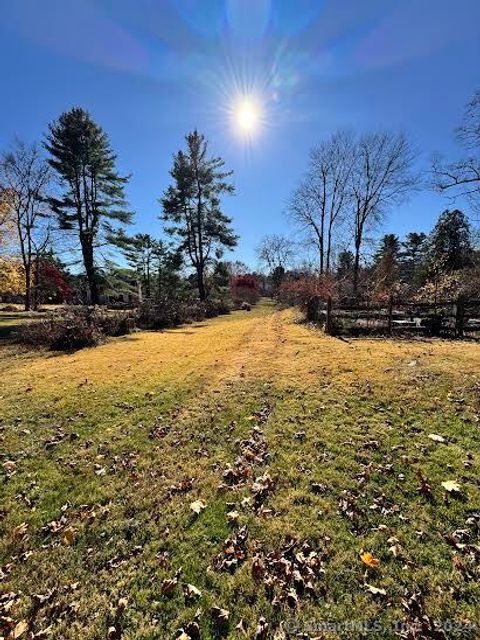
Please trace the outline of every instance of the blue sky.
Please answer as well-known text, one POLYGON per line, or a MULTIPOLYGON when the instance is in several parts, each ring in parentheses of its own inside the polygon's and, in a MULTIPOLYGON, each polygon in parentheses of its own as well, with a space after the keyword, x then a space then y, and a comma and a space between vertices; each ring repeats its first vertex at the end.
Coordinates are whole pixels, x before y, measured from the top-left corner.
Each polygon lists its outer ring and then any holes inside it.
MULTIPOLYGON (((172 155, 182 144, 184 134, 196 127, 210 139, 212 152, 222 155, 234 173, 237 195, 224 203, 242 240, 234 256, 255 266, 255 247, 263 234, 288 232, 285 210, 289 195, 305 169, 309 147, 340 126, 361 130, 387 128, 406 130, 422 153, 420 162, 427 168, 432 153, 439 152, 455 157, 458 151, 452 135, 466 102, 480 85, 480 2, 473 0, 209 0, 0 0, 0 56, 3 88, 0 103, 0 147, 6 147, 15 135, 29 141, 40 140, 49 122, 71 106, 85 106, 109 134, 123 172, 133 174, 127 192, 138 230, 161 234, 158 198, 167 186, 172 155), (247 145, 232 126, 230 113, 239 92, 254 94, 262 105, 263 124, 247 145)), ((391 213, 383 229, 403 234, 411 229, 428 231, 449 200, 425 190, 391 213)))

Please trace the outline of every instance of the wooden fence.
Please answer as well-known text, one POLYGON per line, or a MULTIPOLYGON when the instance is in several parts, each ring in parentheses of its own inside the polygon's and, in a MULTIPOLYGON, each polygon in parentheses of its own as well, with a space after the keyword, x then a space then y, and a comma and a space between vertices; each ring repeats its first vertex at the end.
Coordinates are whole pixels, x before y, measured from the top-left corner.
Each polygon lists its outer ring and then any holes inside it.
POLYGON ((466 300, 462 299, 430 302, 402 302, 390 297, 386 305, 360 304, 343 305, 329 298, 325 301, 318 300, 316 305, 313 305, 310 320, 315 320, 324 324, 325 332, 332 335, 337 334, 357 335, 374 334, 392 335, 397 334, 413 334, 452 337, 462 337, 467 336, 480 337, 480 300, 466 300))

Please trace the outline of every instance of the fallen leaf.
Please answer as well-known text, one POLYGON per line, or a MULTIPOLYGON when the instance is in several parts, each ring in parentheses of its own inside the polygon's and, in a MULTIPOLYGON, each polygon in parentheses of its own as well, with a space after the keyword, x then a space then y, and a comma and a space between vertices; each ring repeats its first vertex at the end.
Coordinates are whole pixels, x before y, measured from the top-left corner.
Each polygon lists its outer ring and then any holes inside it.
POLYGON ((258 625, 256 629, 254 639, 257 640, 266 640, 268 633, 269 628, 269 624, 266 622, 265 618, 261 617, 259 621, 258 625))
POLYGON ((188 584, 183 587, 184 596, 186 600, 190 600, 199 597, 201 597, 202 593, 198 588, 191 584, 188 584))
POLYGON ((288 591, 286 598, 287 603, 289 607, 293 609, 297 607, 298 603, 298 597, 295 590, 293 588, 288 591))
POLYGON ((236 524, 238 521, 239 515, 240 515, 238 511, 234 510, 231 511, 227 513, 227 518, 230 524, 236 524))
POLYGON ((447 442, 446 441, 444 437, 440 435, 434 433, 430 433, 427 437, 436 442, 443 443, 447 442))
POLYGON ((28 528, 28 524, 24 522, 19 525, 13 528, 12 533, 13 537, 17 539, 23 537, 26 533, 28 528))
POLYGON ((164 579, 161 584, 161 593, 164 595, 170 596, 172 594, 176 587, 178 583, 178 579, 176 577, 172 579, 164 579))
POLYGON ((374 595, 381 595, 385 596, 386 594, 386 590, 381 588, 378 588, 374 586, 367 583, 366 582, 364 586, 366 590, 374 595))
POLYGON ((365 552, 359 555, 363 563, 370 567, 375 568, 379 566, 380 562, 380 560, 376 558, 369 552, 365 552))
POLYGON ((3 469, 4 469, 7 474, 12 474, 16 469, 16 462, 11 460, 8 460, 2 464, 3 469))
POLYGON ((19 638, 27 631, 28 627, 28 623, 25 621, 20 621, 15 627, 12 632, 11 637, 12 639, 16 639, 19 638))
POLYGON ((64 533, 62 539, 62 543, 68 546, 73 544, 75 537, 75 532, 73 528, 69 527, 64 530, 64 533))
POLYGON ((224 624, 228 622, 230 613, 228 610, 221 608, 217 606, 213 606, 211 610, 213 618, 218 622, 224 624))
POLYGON ((457 493, 461 492, 461 488, 457 481, 448 480, 450 481, 445 481, 441 483, 442 486, 447 492, 452 493, 457 492, 457 493))
POLYGON ((194 513, 198 515, 205 509, 207 505, 206 504, 203 500, 196 500, 190 504, 190 508, 194 513))
POLYGON ((246 636, 247 634, 247 630, 246 630, 243 618, 239 620, 239 623, 235 626, 235 630, 242 634, 246 636))

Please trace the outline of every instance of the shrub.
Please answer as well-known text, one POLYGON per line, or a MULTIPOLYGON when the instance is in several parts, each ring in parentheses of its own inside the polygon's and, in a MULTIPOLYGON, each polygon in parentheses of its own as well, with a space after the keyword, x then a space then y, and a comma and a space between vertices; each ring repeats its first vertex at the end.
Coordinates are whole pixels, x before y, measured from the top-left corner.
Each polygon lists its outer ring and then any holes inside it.
POLYGON ((108 336, 117 337, 130 334, 135 328, 135 319, 133 315, 125 313, 118 312, 116 313, 104 313, 99 318, 99 325, 104 334, 108 336))
POLYGON ((96 346, 103 341, 104 335, 101 331, 98 326, 86 322, 84 317, 78 316, 72 316, 59 319, 44 320, 37 322, 33 322, 23 325, 16 333, 16 337, 18 342, 35 346, 45 346, 53 350, 68 351, 74 351, 85 347, 96 346))
POLYGON ((328 278, 324 277, 319 278, 311 277, 288 281, 281 284, 277 294, 277 298, 280 303, 292 306, 298 306, 302 311, 306 313, 307 319, 314 321, 319 319, 320 309, 321 303, 326 301, 329 296, 333 296, 334 290, 334 282, 328 278))
POLYGON ((252 305, 257 303, 260 297, 259 290, 259 284, 257 278, 252 275, 247 274, 243 275, 238 275, 231 279, 231 293, 232 299, 239 308, 242 302, 247 302, 252 305))
POLYGON ((176 300, 166 298, 160 301, 146 301, 139 307, 138 314, 138 322, 141 327, 156 330, 176 326, 185 322, 187 318, 186 313, 186 307, 183 302, 176 300))
POLYGON ((139 325, 144 328, 153 329, 160 329, 172 327, 188 322, 192 322, 201 321, 207 318, 212 318, 224 314, 230 313, 231 309, 230 305, 226 300, 218 299, 214 299, 203 301, 198 300, 184 301, 174 300, 166 298, 160 302, 155 302, 149 301, 142 304, 139 310, 138 319, 139 325))
POLYGON ((113 314, 89 307, 79 307, 62 310, 57 316, 47 320, 25 324, 16 333, 16 338, 18 342, 35 346, 45 346, 53 350, 72 351, 101 344, 107 336, 116 336, 125 335, 131 332, 135 325, 134 317, 123 314, 113 314))

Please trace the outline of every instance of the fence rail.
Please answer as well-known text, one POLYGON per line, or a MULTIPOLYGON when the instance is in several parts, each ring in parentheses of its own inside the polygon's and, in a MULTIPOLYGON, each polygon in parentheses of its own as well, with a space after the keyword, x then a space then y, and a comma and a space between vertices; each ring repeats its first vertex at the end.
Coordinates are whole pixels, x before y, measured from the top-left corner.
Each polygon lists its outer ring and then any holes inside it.
POLYGON ((325 301, 319 299, 310 307, 309 320, 323 322, 326 334, 346 334, 355 335, 379 333, 389 335, 405 333, 435 336, 458 337, 469 335, 480 336, 480 300, 444 300, 432 302, 401 302, 391 297, 385 305, 354 304, 344 305, 337 303, 330 298, 325 301))

